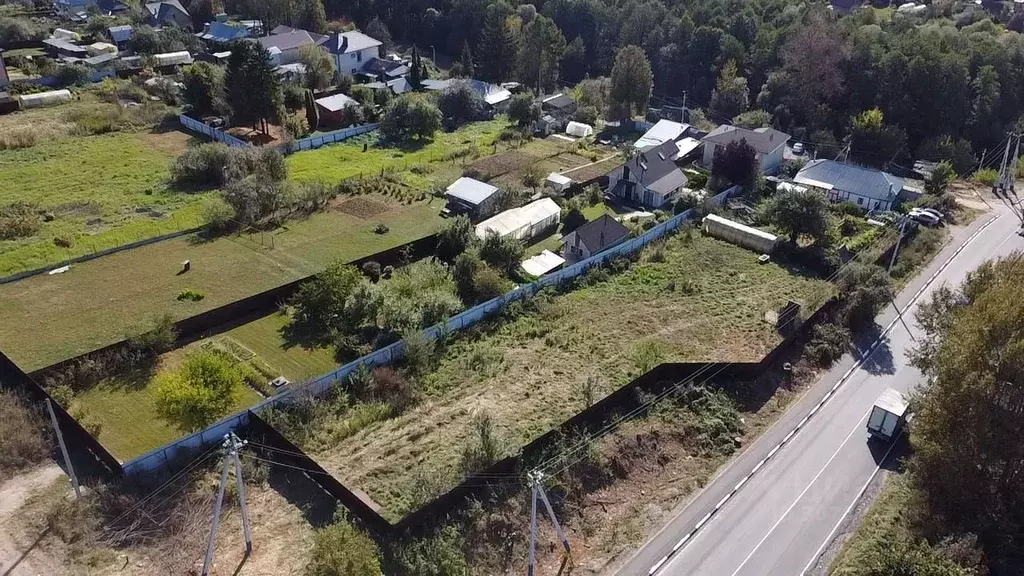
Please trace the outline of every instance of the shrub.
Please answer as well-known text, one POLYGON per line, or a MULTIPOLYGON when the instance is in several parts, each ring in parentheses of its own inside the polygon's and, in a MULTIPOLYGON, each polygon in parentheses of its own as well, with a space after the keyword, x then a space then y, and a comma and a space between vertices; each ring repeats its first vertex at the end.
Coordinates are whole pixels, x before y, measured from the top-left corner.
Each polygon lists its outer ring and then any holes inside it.
POLYGON ((164 314, 156 319, 153 328, 139 335, 129 339, 129 347, 138 350, 150 351, 156 354, 167 352, 173 348, 178 336, 176 327, 173 318, 170 314, 164 314))
POLYGON ((473 279, 473 288, 476 302, 484 302, 502 295, 510 288, 510 282, 503 277, 499 272, 489 266, 483 265, 475 273, 473 279))
POLYGON ((401 373, 390 367, 378 367, 373 370, 372 384, 367 388, 365 400, 387 403, 395 413, 400 413, 417 402, 419 398, 419 392, 401 373))
POLYGON ((2 481, 22 468, 41 461, 50 455, 50 447, 46 432, 45 421, 38 407, 33 407, 26 397, 11 391, 0 389, 0 481, 2 481))
POLYGON ((598 110, 592 106, 580 106, 577 110, 573 118, 578 122, 579 122, 593 126, 596 125, 599 115, 598 110))
POLYGON ((295 111, 304 108, 306 91, 300 86, 293 84, 285 84, 282 89, 283 99, 283 103, 286 108, 291 111, 295 111))
POLYGON ((234 226, 234 210, 222 197, 212 197, 204 200, 202 207, 202 215, 203 221, 209 230, 214 233, 222 233, 231 230, 234 226))
POLYGON ((373 230, 377 234, 385 234, 389 232, 389 227, 383 223, 378 223, 373 230))
POLYGON ((458 215, 451 220, 448 225, 438 233, 438 242, 436 252, 438 258, 449 263, 465 251, 472 243, 474 236, 473 226, 469 218, 464 215, 458 215))
POLYGON ((173 422, 186 431, 193 431, 203 428, 225 414, 232 406, 242 382, 242 373, 222 355, 209 352, 198 352, 187 357, 179 370, 158 374, 156 378, 156 409, 161 416, 173 422))
POLYGON ((56 77, 57 87, 64 88, 74 86, 81 86, 89 83, 91 75, 91 71, 88 67, 77 64, 65 64, 58 67, 56 77))
POLYGON ((893 289, 890 277, 884 269, 876 265, 868 265, 857 263, 850 263, 838 278, 838 285, 843 301, 842 310, 848 327, 856 330, 871 323, 879 311, 890 302, 893 296, 893 289))
POLYGON ((975 182, 988 186, 994 185, 998 179, 999 173, 996 169, 987 168, 976 171, 973 176, 975 182))
POLYGON ((316 531, 313 536, 313 544, 306 570, 306 576, 380 576, 382 573, 380 565, 380 553, 374 541, 364 533, 356 529, 343 519, 336 519, 334 524, 316 531))
POLYGON ((502 237, 496 234, 489 234, 480 245, 480 259, 509 276, 514 274, 523 256, 524 248, 520 241, 511 236, 502 237))
POLYGON ((17 128, 13 127, 5 130, 4 134, 0 135, 0 150, 28 148, 35 146, 39 140, 38 130, 33 127, 25 127, 17 128))
POLYGON ((821 367, 829 367, 845 353, 850 344, 850 334, 848 330, 840 325, 832 323, 814 325, 811 339, 806 348, 806 353, 809 361, 821 367))
POLYGON ((701 172, 694 174, 687 174, 687 187, 693 190, 703 190, 708 181, 708 174, 701 172))
POLYGON ((19 201, 0 208, 0 240, 12 240, 35 235, 40 229, 42 225, 41 219, 35 206, 28 203, 19 201))
POLYGON ((277 149, 271 148, 242 147, 231 148, 222 143, 214 142, 191 147, 177 158, 171 169, 172 178, 175 184, 197 186, 221 186, 229 182, 241 180, 250 176, 256 176, 271 181, 283 181, 287 176, 287 167, 281 154, 277 149))
POLYGON ((59 247, 64 248, 71 248, 74 243, 74 237, 69 235, 61 235, 63 236, 58 236, 53 239, 54 244, 59 247))
POLYGON ((464 576, 472 573, 463 550, 465 543, 463 536, 455 525, 448 524, 430 536, 411 540, 402 545, 396 553, 397 574, 408 576, 464 576))
POLYGON ((639 374, 645 374, 662 363, 665 359, 663 348, 658 342, 651 340, 644 340, 634 346, 633 354, 634 362, 639 374))
POLYGON ((850 200, 846 200, 841 202, 830 204, 830 209, 834 214, 841 215, 846 215, 861 218, 866 215, 866 210, 850 200))
POLYGON ((474 418, 473 425, 474 435, 473 440, 463 451, 461 462, 462 473, 467 475, 485 468, 494 462, 501 456, 502 444, 496 433, 493 421, 488 413, 481 413, 474 418))
POLYGON ((684 408, 679 418, 679 427, 684 438, 702 453, 712 455, 729 455, 736 447, 735 438, 743 433, 743 420, 734 403, 724 391, 714 390, 702 386, 690 386, 677 397, 676 404, 684 408))
POLYGON ((381 276, 382 269, 379 263, 375 261, 367 261, 360 267, 363 274, 370 278, 371 282, 378 282, 381 276))
POLYGON ((205 298, 205 294, 199 291, 189 288, 185 288, 177 295, 176 299, 180 301, 187 301, 196 302, 200 301, 205 298))
POLYGON ((436 354, 434 342, 426 337, 421 330, 410 330, 403 334, 404 347, 403 364, 412 376, 417 376, 425 374, 432 368, 436 354))

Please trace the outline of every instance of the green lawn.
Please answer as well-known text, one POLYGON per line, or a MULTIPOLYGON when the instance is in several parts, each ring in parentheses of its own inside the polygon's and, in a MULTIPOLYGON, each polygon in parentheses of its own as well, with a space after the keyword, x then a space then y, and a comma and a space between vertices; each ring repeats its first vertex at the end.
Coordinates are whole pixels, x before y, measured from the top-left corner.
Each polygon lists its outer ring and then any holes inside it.
MULTIPOLYGON (((214 340, 225 337, 231 338, 253 352, 265 363, 275 369, 277 373, 294 382, 301 382, 324 374, 338 366, 331 351, 326 349, 305 350, 299 347, 287 347, 280 331, 289 321, 285 314, 273 313, 242 325, 210 338, 214 340)), ((206 340, 195 343, 201 346, 206 340)))
POLYGON ((0 241, 0 275, 5 275, 145 238, 198 225, 200 221, 200 204, 206 194, 190 194, 172 190, 168 187, 169 165, 190 143, 192 137, 180 132, 118 132, 93 136, 76 136, 73 125, 66 122, 63 115, 78 106, 96 105, 87 95, 85 100, 50 109, 30 110, 9 115, 0 120, 0 131, 31 131, 39 139, 33 147, 0 151, 0 206, 19 201, 31 203, 55 217, 31 237, 0 241), (54 238, 72 239, 71 248, 55 246, 54 238))
MULTIPOLYGON (((100 384, 76 396, 72 408, 84 412, 85 421, 100 424, 99 441, 118 458, 124 462, 182 436, 185 432, 160 417, 155 409, 155 387, 150 383, 140 387, 115 381, 100 384)), ((248 386, 241 386, 237 400, 229 413, 254 405, 262 398, 248 386)))
POLYGON ((167 312, 178 318, 190 316, 317 272, 333 259, 351 260, 434 233, 443 221, 438 214, 440 205, 436 202, 382 207, 386 211, 370 219, 362 219, 333 209, 290 224, 264 237, 229 236, 210 242, 197 242, 195 237, 177 238, 75 265, 66 274, 36 276, 0 286, 0 348, 24 369, 33 370, 103 346, 148 329, 154 317, 167 312), (206 294, 200 302, 181 302, 175 298, 186 287, 206 294), (372 232, 378 222, 385 222, 391 230, 385 235, 372 232), (178 275, 183 260, 192 261, 190 273, 178 275))

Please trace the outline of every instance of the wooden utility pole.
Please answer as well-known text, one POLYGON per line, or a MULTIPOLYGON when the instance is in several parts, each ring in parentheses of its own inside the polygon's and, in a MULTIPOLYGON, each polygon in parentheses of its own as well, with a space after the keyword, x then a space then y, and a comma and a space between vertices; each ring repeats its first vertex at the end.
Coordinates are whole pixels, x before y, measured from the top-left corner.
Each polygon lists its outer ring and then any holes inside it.
POLYGON ((571 558, 571 550, 568 542, 546 495, 542 482, 543 474, 537 470, 526 475, 531 485, 532 494, 531 511, 531 524, 530 545, 528 565, 528 576, 535 576, 535 555, 538 524, 537 519, 537 500, 539 495, 544 505, 549 517, 562 544, 565 552, 562 563, 562 568, 571 558))
POLYGON ((51 419, 52 424, 56 434, 61 452, 77 498, 81 498, 81 489, 68 452, 59 424, 52 406, 52 402, 50 398, 46 398, 45 402, 51 419))
POLYGON ((217 532, 219 527, 222 504, 227 481, 228 469, 234 463, 237 486, 237 490, 242 512, 243 529, 246 547, 245 556, 250 555, 252 550, 251 533, 240 461, 238 454, 246 443, 242 441, 233 433, 225 435, 222 447, 224 455, 220 480, 214 506, 213 520, 203 567, 202 576, 208 576, 212 565, 217 532))

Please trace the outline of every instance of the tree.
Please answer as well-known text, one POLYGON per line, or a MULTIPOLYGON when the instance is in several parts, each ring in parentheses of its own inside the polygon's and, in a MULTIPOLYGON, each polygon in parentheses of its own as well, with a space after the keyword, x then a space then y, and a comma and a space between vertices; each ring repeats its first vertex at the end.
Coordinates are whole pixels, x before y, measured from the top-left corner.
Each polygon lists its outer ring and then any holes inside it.
POLYGON ((320 121, 319 109, 316 105, 312 91, 306 90, 304 94, 304 103, 307 125, 311 132, 318 130, 320 121))
POLYGON ((450 220, 448 225, 439 232, 436 253, 437 257, 443 261, 450 262, 465 251, 472 243, 475 236, 473 226, 469 218, 464 215, 459 215, 450 220))
POLYGON ((418 94, 404 94, 390 103, 380 124, 381 133, 389 140, 400 141, 416 138, 423 139, 430 139, 441 128, 442 115, 437 106, 427 99, 418 94))
POLYGON ((265 119, 275 117, 282 104, 282 94, 279 80, 273 68, 268 50, 258 43, 247 41, 234 41, 231 45, 231 54, 228 60, 225 82, 227 100, 232 110, 232 122, 236 125, 255 126, 260 123, 262 131, 266 133, 265 119))
POLYGON ((306 576, 380 576, 382 572, 380 565, 380 552, 374 541, 364 533, 358 530, 343 519, 337 519, 333 525, 314 531, 313 544, 309 562, 306 567, 306 576))
POLYGON ((190 112, 195 115, 205 115, 219 112, 226 108, 224 100, 224 84, 225 74, 222 68, 200 61, 184 68, 182 72, 182 81, 184 85, 183 97, 190 112))
POLYGON ((929 194, 938 196, 945 193, 950 183, 956 179, 957 175, 951 163, 947 161, 942 161, 937 164, 933 170, 932 173, 925 183, 925 191, 929 194))
POLYGON ((330 342, 336 334, 349 332, 352 327, 361 324, 362 319, 346 313, 346 302, 354 293, 362 280, 362 276, 358 269, 342 261, 334 261, 322 272, 309 281, 303 283, 290 301, 294 309, 290 331, 300 337, 305 343, 319 343, 330 342))
POLYGON ((233 404, 242 383, 242 374, 226 357, 211 352, 198 352, 188 356, 178 371, 159 373, 156 379, 156 410, 163 417, 174 422, 185 431, 193 431, 203 428, 228 412, 233 404))
POLYGON ((795 245, 801 236, 808 236, 817 242, 827 237, 829 226, 829 208, 828 203, 824 196, 814 191, 794 190, 777 192, 767 204, 764 213, 764 217, 775 226, 790 236, 790 242, 795 245))
POLYGON ((650 63, 641 48, 631 44, 620 49, 616 56, 611 78, 610 98, 614 104, 618 106, 623 116, 620 120, 629 120, 634 113, 642 114, 646 109, 653 85, 652 73, 650 63))
POLYGON ((411 66, 409 78, 410 83, 414 89, 420 89, 422 85, 423 75, 422 63, 421 62, 417 47, 413 46, 411 58, 411 66))
POLYGON ((508 113, 509 119, 516 121, 519 126, 526 126, 535 122, 541 118, 542 111, 540 104, 536 103, 532 95, 528 93, 521 93, 513 96, 509 104, 508 113))
POLYGON ((215 12, 212 0, 191 0, 187 5, 187 9, 192 20, 194 30, 203 30, 205 23, 215 20, 215 12))
POLYGON ((326 51, 315 45, 311 44, 299 47, 299 62, 305 66, 305 83, 307 88, 311 90, 324 90, 330 86, 334 75, 334 64, 326 51))
POLYGON ((1024 257, 1018 251, 1006 258, 981 265, 959 288, 938 290, 917 315, 925 334, 911 360, 929 379, 930 385, 922 391, 909 435, 915 453, 911 464, 914 476, 935 515, 949 522, 950 529, 978 533, 994 573, 1000 557, 1008 557, 1021 549, 1021 527, 1024 523, 1024 446, 1020 441, 1024 432, 1024 304, 1019 295, 1024 278, 1024 257))
POLYGON ((883 112, 877 108, 873 108, 851 118, 851 137, 850 148, 851 154, 865 163, 875 165, 882 165, 888 162, 904 148, 906 141, 906 133, 899 127, 885 125, 883 112))
POLYGON ((387 26, 377 16, 366 25, 365 33, 369 36, 376 39, 382 43, 379 49, 379 56, 384 57, 392 45, 392 36, 387 26))
POLYGON ((583 78, 587 64, 587 56, 586 47, 581 37, 577 36, 573 41, 569 43, 562 57, 560 67, 561 75, 566 82, 574 84, 580 82, 583 78))
POLYGON ((578 208, 574 207, 570 208, 563 219, 563 223, 562 234, 568 234, 581 226, 587 222, 585 215, 578 208))
POLYGON ((327 33, 327 20, 324 7, 323 0, 297 0, 294 8, 296 12, 292 22, 295 27, 319 34, 327 33))
POLYGON ((452 76, 459 77, 472 78, 475 74, 475 68, 472 55, 469 47, 468 40, 463 45, 459 59, 454 63, 450 72, 452 76))
POLYGON ((456 81, 441 91, 436 105, 444 118, 451 118, 458 122, 468 121, 477 117, 483 110, 485 104, 481 95, 466 81, 456 81))
POLYGON ((749 185, 758 171, 758 163, 756 157, 756 151, 744 138, 740 140, 731 142, 715 153, 712 168, 712 174, 724 179, 732 184, 749 185))
POLYGON ((479 46, 477 50, 478 58, 477 62, 483 79, 493 82, 502 82, 510 79, 514 66, 518 59, 519 48, 517 35, 510 24, 511 8, 505 3, 497 2, 489 5, 486 10, 484 25, 479 46))
POLYGON ((511 236, 500 236, 495 233, 490 233, 483 241, 480 246, 480 258, 489 265, 511 277, 516 271, 522 259, 524 251, 523 243, 511 236))
POLYGON ((551 19, 538 15, 528 24, 524 25, 520 42, 519 57, 519 80, 527 86, 535 86, 540 90, 550 90, 554 88, 558 79, 560 60, 566 48, 566 42, 562 33, 551 19))
POLYGON ((881 309, 892 301, 894 294, 891 279, 886 270, 880 266, 855 262, 849 262, 838 277, 837 282, 842 298, 841 314, 846 320, 847 325, 854 331, 871 324, 881 309))
POLYGON ((723 68, 715 89, 712 93, 710 105, 712 110, 721 117, 731 118, 745 111, 748 107, 749 91, 746 79, 738 75, 735 61, 729 60, 723 68))
POLYGON ((736 115, 732 120, 732 125, 749 129, 754 129, 764 127, 770 127, 772 123, 771 115, 763 110, 759 109, 754 109, 736 115))

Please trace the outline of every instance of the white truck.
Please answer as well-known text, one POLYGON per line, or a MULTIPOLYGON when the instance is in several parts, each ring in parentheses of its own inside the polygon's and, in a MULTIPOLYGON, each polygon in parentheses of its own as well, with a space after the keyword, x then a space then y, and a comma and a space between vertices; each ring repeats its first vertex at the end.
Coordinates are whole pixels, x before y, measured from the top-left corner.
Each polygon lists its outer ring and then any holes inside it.
POLYGON ((867 428, 872 438, 890 442, 897 437, 906 421, 908 409, 908 401, 903 394, 890 388, 884 391, 875 402, 868 419, 867 428))

